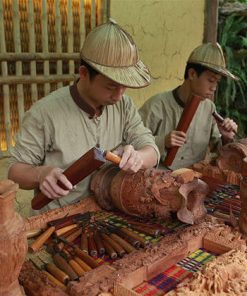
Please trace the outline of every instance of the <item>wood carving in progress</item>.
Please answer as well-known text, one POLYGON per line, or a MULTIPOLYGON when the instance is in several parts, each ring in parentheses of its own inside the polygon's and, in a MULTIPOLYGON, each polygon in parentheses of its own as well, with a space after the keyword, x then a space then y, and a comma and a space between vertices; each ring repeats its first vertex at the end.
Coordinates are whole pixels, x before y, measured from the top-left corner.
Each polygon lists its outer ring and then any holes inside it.
POLYGON ((108 166, 98 171, 94 176, 91 183, 91 188, 95 195, 98 203, 103 208, 108 210, 116 208, 130 215, 145 217, 158 217, 165 219, 169 217, 171 212, 176 212, 179 220, 189 224, 193 224, 197 222, 206 215, 206 210, 204 206, 204 199, 208 192, 208 187, 206 183, 199 179, 200 174, 190 169, 180 169, 173 172, 154 169, 141 170, 133 175, 123 171, 119 171, 116 167, 108 166))
POLYGON ((211 177, 225 183, 240 185, 241 175, 242 177, 241 170, 242 161, 247 155, 247 137, 236 142, 230 143, 222 147, 220 151, 217 159, 209 162, 207 161, 203 161, 193 165, 192 168, 197 171, 208 177, 211 177))

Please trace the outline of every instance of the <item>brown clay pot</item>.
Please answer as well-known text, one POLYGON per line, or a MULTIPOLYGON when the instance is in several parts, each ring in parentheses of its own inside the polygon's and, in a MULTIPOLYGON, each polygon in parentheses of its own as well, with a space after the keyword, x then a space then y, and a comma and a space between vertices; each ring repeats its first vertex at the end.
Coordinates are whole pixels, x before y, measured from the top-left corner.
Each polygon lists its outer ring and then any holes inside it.
POLYGON ((240 185, 240 193, 241 205, 241 209, 239 221, 239 227, 242 233, 247 234, 247 156, 242 162, 242 179, 240 185))
POLYGON ((226 170, 238 173, 241 173, 241 167, 243 158, 247 157, 247 139, 242 139, 238 142, 230 143, 226 145, 221 148, 219 158, 218 156, 217 163, 218 167, 222 170, 226 170))
POLYGON ((18 187, 18 185, 13 182, 9 180, 0 181, 0 251, 0 295, 9 296, 19 296, 24 295, 23 290, 19 284, 18 279, 19 274, 22 266, 24 262, 27 251, 27 242, 25 230, 24 222, 20 215, 15 212, 14 207, 14 202, 16 194, 18 187))

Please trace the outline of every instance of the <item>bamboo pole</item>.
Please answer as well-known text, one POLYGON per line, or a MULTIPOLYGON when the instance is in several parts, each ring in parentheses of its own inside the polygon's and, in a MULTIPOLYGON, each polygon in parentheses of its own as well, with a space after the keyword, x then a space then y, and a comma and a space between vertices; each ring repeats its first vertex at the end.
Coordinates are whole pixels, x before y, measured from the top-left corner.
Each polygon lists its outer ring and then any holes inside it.
POLYGON ((91 29, 93 29, 96 25, 96 5, 95 1, 97 0, 91 0, 91 29))
POLYGON ((203 42, 215 42, 217 41, 217 37, 218 19, 218 12, 219 0, 207 0, 205 3, 206 7, 205 8, 205 13, 204 32, 204 38, 203 42))
MULTIPOLYGON (((72 0, 68 0, 67 6, 68 5, 67 9, 68 13, 68 25, 67 29, 68 35, 68 53, 72 53, 73 51, 73 5, 72 0)), ((74 60, 69 60, 69 74, 71 74, 75 72, 74 60)))
POLYGON ((83 43, 85 39, 86 32, 85 27, 85 13, 84 4, 84 0, 80 0, 80 16, 79 14, 80 20, 80 48, 82 48, 83 43))
POLYGON ((103 12, 102 10, 103 23, 107 22, 109 18, 110 14, 110 0, 102 0, 103 2, 103 12))
MULTIPOLYGON (((43 53, 47 54, 48 52, 48 30, 47 25, 48 27, 47 10, 47 2, 46 0, 42 0, 42 43, 43 53)), ((44 63, 44 76, 48 76, 50 75, 49 66, 49 61, 45 60, 44 63)), ((50 85, 47 81, 45 84, 44 82, 44 92, 45 96, 49 94, 50 90, 50 85)))
POLYGON ((0 85, 3 85, 8 84, 6 85, 13 84, 26 84, 35 83, 39 84, 48 83, 56 83, 60 81, 65 82, 73 81, 78 76, 74 74, 69 74, 57 75, 53 74, 55 75, 47 75, 49 76, 41 75, 37 75, 34 77, 30 75, 13 76, 9 76, 3 75, 0 80, 0 85))
MULTIPOLYGON (((57 51, 59 52, 53 53, 54 52, 44 53, 35 52, 25 53, 27 52, 17 53, 12 52, 4 53, 0 53, 0 61, 19 61, 17 60, 24 61, 35 61, 54 60, 52 61, 59 60, 77 60, 79 57, 79 53, 64 53, 57 51)), ((62 48, 62 47, 63 46, 59 47, 62 48)))
MULTIPOLYGON (((20 25, 20 20, 19 1, 17 0, 13 0, 13 24, 14 44, 15 52, 19 53, 22 51, 21 46, 20 25)), ((19 127, 21 124, 24 113, 24 98, 23 85, 21 84, 17 84, 17 99, 18 109, 19 127)), ((17 60, 16 65, 16 76, 21 76, 22 74, 22 62, 17 60)))
MULTIPOLYGON (((3 88, 4 112, 4 122, 6 134, 6 142, 7 148, 8 150, 11 146, 11 129, 10 108, 10 94, 9 85, 7 84, 3 84, 3 88)), ((1 0, 0 3, 0 52, 5 54, 6 50, 6 46, 5 37, 4 27, 3 4, 1 0)), ((0 80, 4 77, 7 78, 8 76, 8 71, 7 62, 2 60, 1 64, 2 76, 0 80)))
POLYGON ((103 0, 99 1, 100 0, 96 0, 96 23, 99 24, 97 25, 102 24, 103 16, 102 18, 103 14, 103 6, 104 8, 103 4, 103 0))
MULTIPOLYGON (((29 51, 28 55, 30 56, 30 54, 34 54, 36 49, 35 48, 35 41, 34 22, 34 13, 33 0, 29 0, 28 3, 28 24, 29 44, 29 51)), ((38 93, 37 84, 33 83, 31 85, 31 93, 32 103, 34 103, 38 98, 38 93)), ((31 76, 35 77, 37 73, 36 72, 36 61, 32 60, 31 61, 30 66, 30 70, 31 76)))
MULTIPOLYGON (((62 24, 61 17, 60 4, 60 0, 56 0, 55 5, 55 10, 56 14, 55 19, 56 19, 55 23, 56 41, 56 54, 58 54, 62 57, 63 55, 63 61, 65 58, 64 59, 65 54, 62 55, 62 39, 61 28, 62 24)), ((58 75, 62 75, 62 60, 58 60, 57 63, 57 73, 58 75)), ((63 86, 62 80, 57 83, 57 86, 58 88, 63 86)))

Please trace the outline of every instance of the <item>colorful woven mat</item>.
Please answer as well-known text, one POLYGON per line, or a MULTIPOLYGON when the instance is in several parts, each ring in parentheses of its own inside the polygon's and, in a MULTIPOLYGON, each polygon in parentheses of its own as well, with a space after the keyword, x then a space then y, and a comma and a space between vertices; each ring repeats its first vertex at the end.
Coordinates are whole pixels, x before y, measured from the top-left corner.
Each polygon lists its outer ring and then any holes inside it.
POLYGON ((97 218, 102 219, 108 223, 117 227, 123 227, 132 230, 137 234, 144 238, 151 243, 155 243, 159 241, 163 236, 167 234, 176 232, 178 229, 182 229, 188 226, 188 224, 183 223, 175 217, 173 217, 165 221, 158 220, 157 218, 144 219, 139 217, 131 217, 123 213, 119 212, 99 212, 97 218), (161 234, 156 237, 147 235, 135 229, 135 223, 141 223, 147 227, 153 228, 157 228, 161 234))
POLYGON ((230 212, 235 215, 236 218, 238 218, 240 214, 241 207, 240 194, 240 187, 237 185, 227 184, 225 185, 219 185, 218 188, 214 191, 210 193, 207 197, 205 201, 205 205, 209 214, 220 217, 221 213, 223 218, 225 215, 226 217, 230 215, 230 212))
POLYGON ((135 292, 143 296, 158 296, 163 295, 173 289, 181 282, 185 280, 190 278, 193 274, 199 270, 209 261, 215 258, 216 255, 210 252, 209 252, 202 248, 200 248, 194 252, 184 259, 180 261, 155 277, 148 281, 143 283, 134 289, 135 292))

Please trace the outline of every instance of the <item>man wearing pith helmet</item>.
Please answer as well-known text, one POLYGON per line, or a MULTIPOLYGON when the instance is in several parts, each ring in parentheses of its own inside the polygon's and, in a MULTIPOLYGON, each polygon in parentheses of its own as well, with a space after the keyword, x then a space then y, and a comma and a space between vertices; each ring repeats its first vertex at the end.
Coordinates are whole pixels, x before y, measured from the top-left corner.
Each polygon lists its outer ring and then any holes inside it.
POLYGON ((221 145, 232 141, 237 128, 236 124, 232 119, 227 118, 221 123, 215 121, 212 115, 215 110, 215 106, 212 99, 218 84, 223 76, 236 80, 237 78, 226 69, 224 56, 221 48, 218 43, 207 43, 199 46, 193 50, 188 59, 184 75, 184 82, 173 90, 157 94, 152 97, 143 105, 139 111, 145 125, 150 128, 154 135, 161 154, 161 165, 166 156, 168 149, 175 146, 180 147, 170 168, 175 169, 183 167, 188 167, 195 163, 204 159, 209 146, 212 150, 216 150, 221 145), (185 106, 191 98, 192 94, 198 95, 203 98, 194 116, 187 133, 175 131, 185 106))
POLYGON ((64 170, 94 146, 99 146, 108 151, 122 144, 118 151, 122 157, 119 167, 125 171, 136 172, 142 168, 151 168, 157 164, 159 157, 159 151, 151 132, 143 124, 139 114, 131 99, 124 93, 127 87, 134 88, 141 88, 149 85, 150 81, 149 71, 139 58, 137 48, 131 36, 112 20, 107 23, 99 26, 90 32, 84 42, 80 55, 79 79, 72 86, 68 86, 58 89, 36 103, 26 114, 20 131, 17 136, 16 145, 12 152, 12 164, 9 170, 9 178, 20 184, 21 188, 28 189, 39 189, 48 197, 54 200, 50 204, 42 209, 43 211, 48 209, 62 206, 76 202, 88 194, 90 176, 82 181, 74 188, 63 173, 64 170), (63 189, 56 184, 59 179, 69 190, 63 189))

